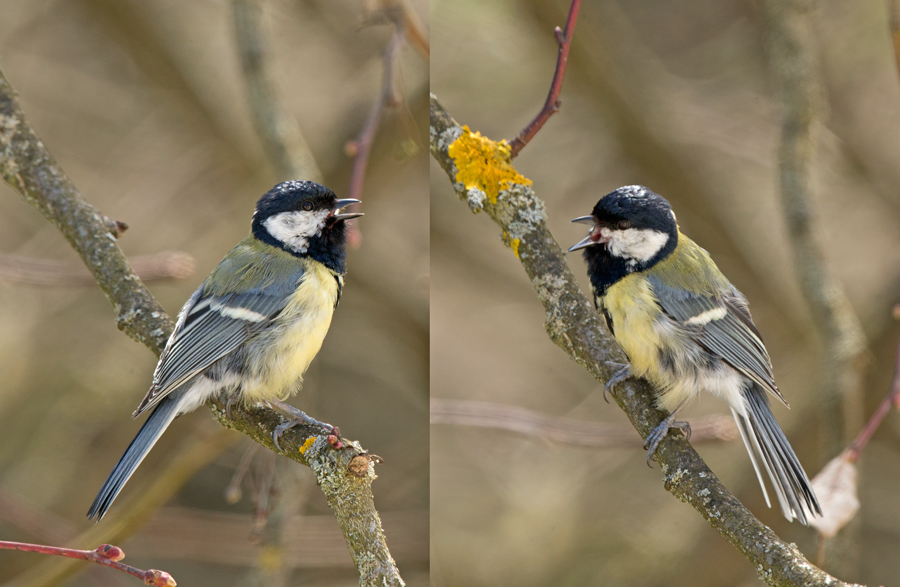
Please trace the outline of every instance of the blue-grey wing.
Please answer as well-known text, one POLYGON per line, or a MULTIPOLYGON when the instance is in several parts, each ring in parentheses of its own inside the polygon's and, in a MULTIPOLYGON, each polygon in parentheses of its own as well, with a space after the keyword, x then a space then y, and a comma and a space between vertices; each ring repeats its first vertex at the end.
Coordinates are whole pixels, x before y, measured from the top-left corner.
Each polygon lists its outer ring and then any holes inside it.
POLYGON ((274 284, 240 293, 223 295, 204 295, 204 287, 199 288, 185 305, 179 315, 176 327, 161 356, 155 371, 152 386, 135 412, 135 416, 154 406, 169 393, 199 374, 218 360, 230 354, 250 338, 270 326, 287 304, 294 284, 303 276, 298 272, 289 283, 274 284))
POLYGON ((784 398, 775 384, 771 361, 760 335, 751 318, 746 300, 736 288, 732 287, 716 296, 691 293, 685 290, 665 285, 658 279, 650 276, 649 280, 663 311, 691 334, 692 338, 708 351, 719 357, 747 378, 755 382, 784 402, 784 398))

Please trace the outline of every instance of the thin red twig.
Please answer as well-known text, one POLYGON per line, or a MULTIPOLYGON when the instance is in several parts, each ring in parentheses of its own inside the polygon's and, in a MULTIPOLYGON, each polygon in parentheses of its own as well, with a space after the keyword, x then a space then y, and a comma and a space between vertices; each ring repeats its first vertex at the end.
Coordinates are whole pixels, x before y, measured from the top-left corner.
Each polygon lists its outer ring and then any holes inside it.
MULTIPOLYGON (((400 102, 394 84, 401 51, 405 38, 404 27, 402 23, 396 22, 394 33, 385 51, 383 80, 381 92, 373 105, 359 134, 355 140, 348 143, 346 149, 354 157, 347 197, 357 199, 361 198, 368 160, 383 110, 390 106, 395 106, 400 102)), ((349 236, 350 244, 354 245, 354 236, 358 241, 358 233, 354 229, 349 236)))
POLYGON ((561 103, 559 98, 561 91, 570 48, 575 26, 580 8, 581 0, 572 0, 564 31, 557 26, 554 31, 559 49, 556 67, 548 96, 543 107, 536 117, 509 143, 511 157, 515 157, 536 134, 550 117, 559 110, 561 103))
POLYGON ((80 559, 117 569, 142 580, 145 584, 160 587, 176 587, 176 582, 168 572, 151 569, 144 571, 120 562, 125 556, 123 551, 119 547, 106 544, 100 546, 94 550, 80 550, 33 544, 5 541, 0 541, 0 549, 14 550, 41 553, 80 559))
MULTIPOLYGON (((847 450, 850 462, 855 462, 859 457, 861 453, 884 419, 890 411, 892 406, 900 410, 900 345, 899 343, 895 363, 895 370, 891 388, 888 393, 881 402, 866 425, 847 450)), ((894 308, 894 313, 897 314, 900 306, 894 308)))

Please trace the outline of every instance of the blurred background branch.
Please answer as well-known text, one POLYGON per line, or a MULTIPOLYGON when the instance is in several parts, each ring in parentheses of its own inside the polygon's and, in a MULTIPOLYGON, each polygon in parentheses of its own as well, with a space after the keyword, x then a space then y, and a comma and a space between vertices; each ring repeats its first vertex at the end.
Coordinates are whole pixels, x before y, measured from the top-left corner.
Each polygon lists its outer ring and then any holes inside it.
MULTIPOLYGON (((84 200, 29 125, 19 105, 13 88, 0 71, 0 171, 7 182, 56 226, 79 253, 116 310, 119 327, 158 355, 172 329, 171 320, 134 273, 124 255, 116 244, 109 222, 84 200)), ((282 454, 311 467, 341 527, 359 572, 361 585, 404 585, 387 547, 371 493, 371 483, 374 479, 374 462, 356 442, 350 442, 345 450, 333 451, 327 441, 301 426, 290 431, 281 438, 282 454), (361 458, 369 464, 362 467, 356 462, 361 458)), ((211 399, 214 415, 223 425, 240 431, 274 451, 272 434, 285 419, 267 407, 231 409, 232 419, 227 419, 223 403, 211 399)))
POLYGON ((237 46, 243 74, 248 104, 257 134, 262 142, 269 161, 273 167, 277 182, 293 179, 302 179, 323 183, 323 176, 315 158, 296 121, 282 106, 272 70, 269 44, 263 25, 263 0, 233 0, 232 5, 237 46))
MULTIPOLYGON (((628 426, 547 416, 516 406, 474 401, 431 398, 431 424, 444 424, 498 429, 540 438, 546 441, 580 446, 602 448, 625 448, 640 449, 643 442, 632 426, 628 426)), ((713 415, 691 420, 691 439, 693 443, 713 441, 733 440, 738 437, 738 431, 731 416, 713 415)))
MULTIPOLYGON (((608 361, 625 362, 621 350, 601 326, 597 315, 581 292, 559 246, 547 228, 545 207, 530 188, 530 181, 520 176, 510 164, 508 149, 459 126, 433 95, 431 101, 431 153, 446 173, 458 197, 474 211, 484 210, 502 229, 505 241, 521 262, 545 311, 545 328, 552 341, 603 384, 614 374, 608 361)), ((666 437, 653 457, 661 465, 665 488, 679 499, 688 503, 753 564, 762 579, 770 585, 846 585, 809 563, 795 545, 785 542, 752 515, 721 483, 681 435, 666 437)), ((643 438, 665 417, 653 404, 653 391, 644 380, 629 380, 615 389, 614 398, 643 438)))
MULTIPOLYGON (((830 460, 843 450, 851 431, 860 426, 859 418, 866 362, 866 340, 859 320, 845 294, 843 285, 831 275, 818 242, 814 220, 817 216, 811 183, 811 173, 815 150, 814 131, 824 108, 823 93, 819 83, 816 47, 812 22, 815 4, 810 0, 769 0, 765 3, 769 36, 768 46, 771 68, 780 88, 783 108, 782 139, 779 152, 782 204, 796 269, 804 298, 810 308, 816 330, 824 347, 817 399, 821 451, 825 459, 830 460)), ((842 576, 856 576, 859 572, 860 526, 854 522, 838 537, 827 539, 819 550, 818 564, 842 576)))
MULTIPOLYGON (((52 260, 31 258, 14 255, 0 255, 0 282, 29 285, 63 287, 96 285, 96 281, 83 264, 79 265, 52 260)), ((193 257, 185 253, 167 251, 152 255, 133 256, 129 260, 135 273, 143 282, 170 279, 183 279, 193 275, 196 270, 196 262, 193 257)))

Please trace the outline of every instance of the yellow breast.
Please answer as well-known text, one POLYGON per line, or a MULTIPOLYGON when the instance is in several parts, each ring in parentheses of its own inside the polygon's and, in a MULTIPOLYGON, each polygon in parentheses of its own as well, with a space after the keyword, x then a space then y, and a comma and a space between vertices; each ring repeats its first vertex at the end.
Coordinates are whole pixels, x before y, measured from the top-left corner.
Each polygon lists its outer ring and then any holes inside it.
POLYGON ((305 371, 320 349, 329 328, 338 294, 338 285, 335 274, 319 263, 312 262, 276 323, 255 341, 248 356, 245 381, 242 387, 242 396, 247 402, 269 399, 282 399, 298 389, 305 371))
POLYGON ((616 340, 627 354, 635 375, 655 380, 658 366, 658 350, 662 342, 657 324, 661 311, 655 301, 648 281, 639 274, 630 274, 611 286, 600 301, 611 319, 616 340))

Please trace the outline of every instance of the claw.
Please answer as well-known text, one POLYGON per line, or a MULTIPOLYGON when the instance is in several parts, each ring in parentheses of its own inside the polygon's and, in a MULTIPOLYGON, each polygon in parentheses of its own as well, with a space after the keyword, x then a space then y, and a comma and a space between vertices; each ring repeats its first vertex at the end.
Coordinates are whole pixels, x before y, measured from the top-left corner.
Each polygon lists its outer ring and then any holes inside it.
POLYGON ((273 409, 292 419, 277 426, 273 432, 272 436, 274 445, 280 452, 284 452, 279 443, 279 439, 286 430, 300 425, 304 425, 320 429, 330 445, 336 449, 342 448, 344 445, 340 438, 340 430, 336 427, 330 424, 318 421, 290 405, 280 401, 275 400, 271 400, 267 402, 273 409))
POLYGON ((614 375, 609 379, 604 387, 603 396, 604 401, 608 402, 607 393, 613 390, 614 387, 633 376, 630 365, 613 362, 610 361, 606 364, 618 369, 614 375))
POLYGON ((685 421, 676 421, 677 409, 667 417, 656 427, 648 434, 643 446, 647 451, 647 461, 648 467, 652 467, 651 461, 658 446, 665 437, 670 429, 675 428, 680 429, 689 441, 691 434, 691 428, 689 422, 685 421))

